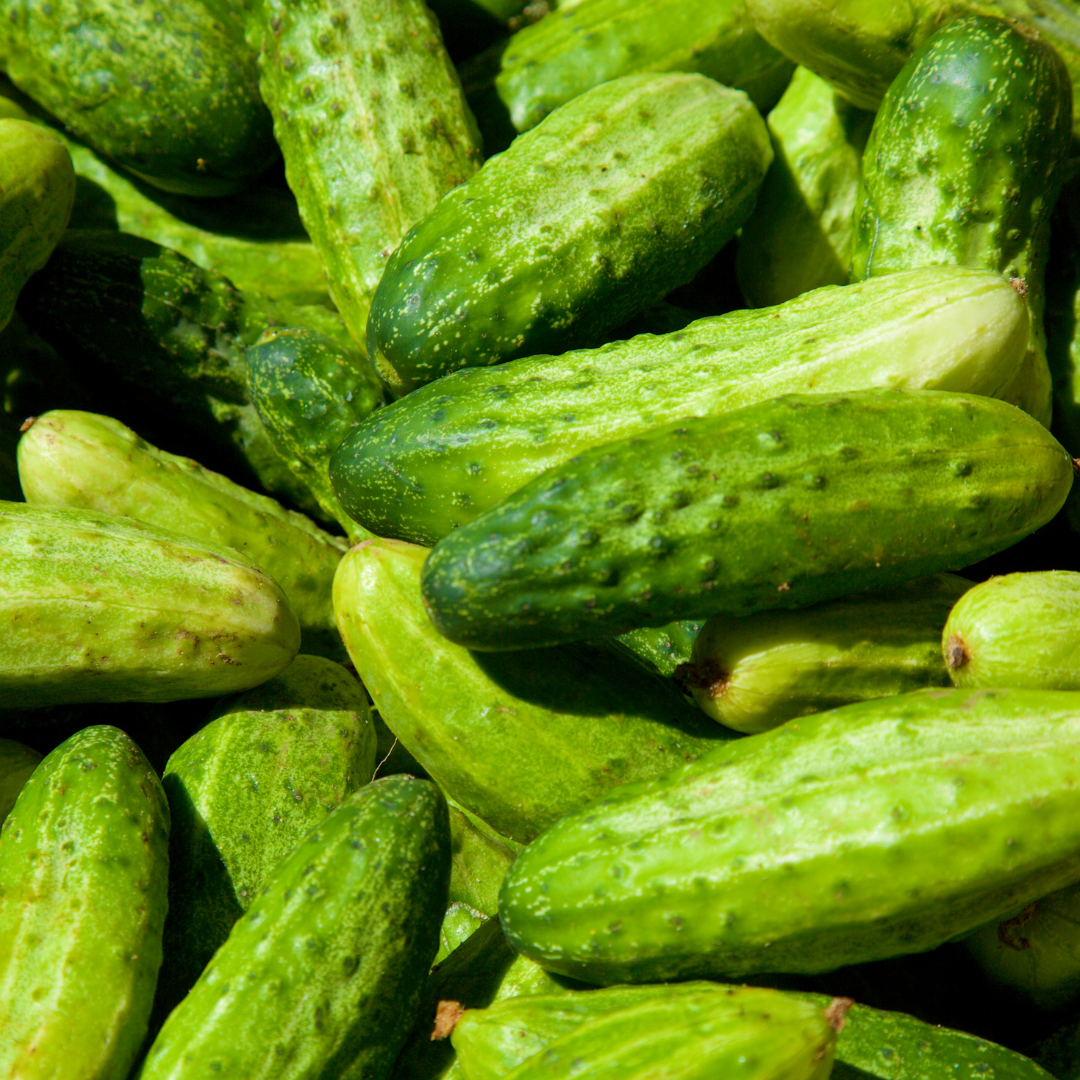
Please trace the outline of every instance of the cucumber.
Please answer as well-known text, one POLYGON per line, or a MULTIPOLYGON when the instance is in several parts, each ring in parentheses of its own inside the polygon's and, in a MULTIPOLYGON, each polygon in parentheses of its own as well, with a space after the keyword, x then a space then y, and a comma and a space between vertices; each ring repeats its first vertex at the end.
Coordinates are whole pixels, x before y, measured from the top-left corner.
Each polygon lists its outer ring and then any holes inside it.
POLYGON ((535 652, 504 657, 476 655, 444 639, 431 624, 419 593, 420 570, 427 550, 395 541, 371 540, 354 547, 341 562, 333 591, 338 624, 354 665, 385 721, 431 776, 456 801, 506 837, 526 843, 563 814, 625 783, 657 775, 695 758, 731 734, 702 716, 674 691, 601 650, 577 648, 535 652))
POLYGON ((654 628, 640 628, 628 631, 607 643, 616 653, 633 660, 647 671, 662 679, 672 679, 679 667, 690 662, 695 639, 704 624, 704 620, 685 620, 654 628))
POLYGON ((331 458, 330 479, 345 511, 376 534, 430 544, 471 521, 547 469, 561 465, 587 448, 640 434, 687 416, 714 416, 788 392, 849 391, 878 387, 948 390, 993 396, 1006 388, 1025 352, 1029 319, 1021 298, 996 273, 940 266, 816 291, 771 309, 733 312, 693 323, 683 331, 660 338, 645 336, 559 357, 537 356, 487 371, 467 369, 414 392, 362 422, 331 458))
POLYGON ((220 195, 234 191, 269 165, 276 156, 270 116, 259 98, 255 60, 244 47, 242 22, 228 1, 157 0, 133 5, 121 0, 10 0, 0 23, 0 64, 15 85, 59 119, 75 135, 112 160, 166 190, 198 195, 220 195))
POLYGON ((0 826, 14 805, 19 793, 42 758, 40 753, 21 743, 7 738, 0 738, 0 826))
POLYGON ((795 66, 756 33, 743 0, 698 1, 674 0, 579 0, 560 4, 554 14, 514 33, 502 54, 493 89, 517 133, 533 128, 555 109, 597 85, 625 75, 647 72, 697 72, 729 87, 745 91, 758 109, 765 113, 779 100, 795 66))
POLYGON ((606 333, 692 277, 722 248, 749 214, 772 155, 763 121, 747 97, 697 74, 628 75, 591 89, 557 110, 504 153, 490 159, 474 178, 443 198, 392 255, 373 300, 367 331, 368 353, 395 397, 463 366, 483 366, 535 353, 598 344, 606 333))
POLYGON ((160 702, 217 695, 249 688, 275 675, 289 664, 299 648, 300 628, 280 588, 262 570, 241 560, 233 550, 201 543, 118 516, 91 511, 0 502, 0 620, 6 631, 0 638, 0 708, 38 708, 52 704, 134 700, 160 702))
POLYGON ((796 612, 764 612, 745 618, 715 616, 707 620, 695 640, 691 660, 674 674, 706 714, 740 732, 765 731, 795 717, 863 700, 886 697, 932 686, 949 685, 949 672, 941 654, 941 631, 953 606, 973 583, 951 575, 938 575, 926 580, 834 600, 796 612))
POLYGON ((1034 32, 999 19, 976 16, 946 24, 916 51, 886 93, 865 150, 852 253, 852 276, 859 279, 930 264, 952 263, 997 271, 1017 283, 1030 308, 1032 339, 1026 364, 1034 370, 1012 400, 1049 425, 1050 383, 1042 318, 1046 298, 1043 283, 1050 212, 1062 187, 1071 141, 1072 90, 1067 70, 1056 52, 1034 32))
POLYGON ((929 391, 864 391, 841 395, 789 395, 723 415, 682 421, 634 438, 596 447, 547 472, 435 546, 424 566, 421 585, 426 608, 439 631, 459 645, 481 649, 517 649, 562 643, 715 614, 749 614, 774 608, 795 608, 968 565, 1008 547, 1050 520, 1063 504, 1072 482, 1072 460, 1047 430, 1019 410, 986 397, 929 391))
POLYGON ((355 426, 384 402, 379 380, 357 354, 324 335, 302 328, 271 328, 246 353, 248 391, 269 438, 277 452, 314 495, 324 513, 341 524, 355 541, 371 537, 367 530, 358 529, 339 504, 333 492, 328 475, 330 456, 355 426))
POLYGON ((799 67, 780 101, 767 117, 775 155, 760 192, 755 210, 741 229, 736 266, 740 288, 751 306, 760 307, 782 303, 800 294, 828 284, 845 284, 849 282, 854 215, 863 153, 873 121, 873 114, 844 101, 825 81, 806 68, 799 67))
POLYGON ((154 1010, 159 1024, 190 988, 256 896, 275 866, 349 794, 370 781, 375 767, 375 735, 363 689, 345 669, 321 657, 300 655, 279 675, 247 693, 225 700, 209 721, 170 756, 162 777, 174 819, 169 914, 164 937, 165 959, 154 1010))
POLYGON ((0 833, 0 1074, 27 1080, 121 1080, 128 1075, 144 1035, 160 961, 168 869, 169 811, 159 780, 137 746, 117 727, 93 726, 76 733, 45 757, 23 788, 0 833))
POLYGON ((10 323, 17 297, 28 279, 45 265, 68 223, 75 193, 75 178, 70 157, 61 141, 50 132, 22 119, 0 118, 0 332, 10 323))
POLYGON ((387 777, 354 793, 279 864, 189 995, 170 1016, 136 1075, 141 1080, 177 1080, 205 1076, 242 1076, 250 1080, 296 1080, 319 1076, 347 1080, 380 1080, 388 1075, 408 1033, 436 947, 449 876, 449 841, 445 802, 433 783, 406 777, 387 777))
POLYGON ((332 606, 332 583, 337 564, 347 548, 343 540, 325 533, 303 515, 283 509, 276 501, 248 490, 186 458, 177 457, 153 447, 118 421, 91 413, 56 410, 30 421, 19 443, 20 479, 27 503, 94 510, 127 517, 213 545, 231 548, 262 569, 279 584, 300 624, 305 651, 344 659, 344 650, 336 630, 332 606))
POLYGON ((499 889, 506 872, 516 855, 519 845, 512 840, 499 834, 482 820, 448 798, 451 838, 452 863, 449 896, 451 902, 462 902, 488 916, 496 915, 499 889))
POLYGON ((1080 689, 1080 573, 1069 571, 1017 572, 990 578, 971 589, 954 605, 942 632, 941 647, 952 682, 961 688, 1014 687, 1033 689, 1080 689))
POLYGON ((1040 896, 1080 880, 1080 794, 1075 783, 1075 759, 1080 732, 1080 696, 1069 692, 932 690, 852 705, 798 720, 725 746, 656 781, 627 787, 566 816, 519 855, 506 878, 500 898, 500 919, 513 947, 552 970, 596 983, 781 972, 810 973, 935 947, 1040 896))
POLYGON ((325 264, 330 294, 355 339, 362 342, 372 296, 391 254, 411 227, 431 211, 440 197, 473 175, 480 163, 479 136, 431 12, 421 0, 396 0, 390 6, 378 0, 254 0, 248 13, 248 43, 259 52, 260 90, 274 117, 274 132, 285 159, 286 176, 298 202, 303 222, 325 264))
POLYGON ((451 903, 446 912, 440 929, 439 948, 433 961, 433 970, 488 920, 485 914, 460 901, 451 903))

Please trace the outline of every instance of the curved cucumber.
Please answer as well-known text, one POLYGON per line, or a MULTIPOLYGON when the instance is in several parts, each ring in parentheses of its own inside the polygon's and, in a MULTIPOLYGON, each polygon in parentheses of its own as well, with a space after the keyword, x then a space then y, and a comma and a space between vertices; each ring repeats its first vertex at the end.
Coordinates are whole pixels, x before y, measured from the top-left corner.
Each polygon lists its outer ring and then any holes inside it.
POLYGON ((1071 690, 1080 689, 1080 573, 1069 571, 1019 572, 995 577, 976 585, 956 602, 945 624, 941 639, 941 647, 953 683, 961 688, 1010 687, 1071 690))
POLYGON ((932 690, 843 707, 720 747, 697 762, 658 780, 626 788, 565 817, 520 854, 503 885, 499 915, 513 946, 550 969, 598 983, 774 972, 815 972, 932 948, 1042 895, 1080 880, 1080 792, 1075 783, 1075 760, 1080 739, 1080 695, 1068 692, 932 690))
POLYGON ((837 599, 796 612, 763 612, 744 618, 715 616, 707 620, 695 639, 692 658, 674 674, 706 714, 736 730, 746 732, 766 731, 792 718, 867 699, 881 698, 937 685, 949 685, 949 673, 941 655, 941 630, 953 606, 972 583, 952 575, 940 575, 922 581, 837 599))
POLYGON ((776 307, 702 319, 674 334, 640 337, 558 357, 536 356, 489 370, 466 369, 412 393, 362 422, 331 459, 330 478, 345 511, 378 535, 431 544, 480 515, 545 470, 560 465, 590 447, 637 435, 688 416, 714 416, 785 393, 853 391, 875 387, 946 390, 995 396, 1007 386, 1024 356, 1030 324, 1022 299, 998 274, 955 267, 932 267, 842 287, 822 288, 776 307))
POLYGON ((232 549, 206 544, 113 515, 93 511, 0 503, 0 626, 0 700, 3 708, 36 707, 65 703, 138 700, 164 702, 186 698, 211 697, 256 686, 286 667, 299 649, 300 628, 281 590, 261 569, 240 560, 232 549))
POLYGON ((171 1015, 151 1047, 137 1076, 142 1080, 186 1080, 206 1076, 241 1076, 249 1080, 298 1080, 319 1076, 351 1080, 386 1077, 407 1035, 437 943, 449 875, 449 841, 445 801, 432 783, 407 777, 387 777, 351 795, 279 864, 189 995, 171 1015))
POLYGON ((384 720, 428 772, 452 798, 506 836, 525 843, 561 815, 627 782, 657 775, 693 759, 730 734, 686 704, 676 692, 602 651, 578 648, 484 657, 449 642, 431 625, 418 588, 426 549, 394 541, 372 540, 356 546, 341 562, 333 589, 338 624, 354 664, 384 720))
POLYGON ((20 791, 41 760, 42 755, 28 746, 10 739, 0 738, 0 826, 14 805, 20 791))
POLYGON ((864 391, 843 395, 789 395, 716 417, 689 420, 590 450, 544 474, 435 546, 424 567, 421 591, 433 622, 450 640, 479 650, 527 648, 615 634, 634 628, 717 614, 748 614, 773 608, 794 608, 967 565, 1004 549, 1050 520, 1064 502, 1072 482, 1072 459, 1043 427, 1019 410, 989 398, 929 391, 864 391))
POLYGON ((303 515, 283 509, 275 500, 255 493, 189 459, 172 455, 152 446, 118 421, 90 413, 56 410, 34 420, 21 437, 18 455, 21 485, 28 504, 95 510, 130 518, 189 537, 195 541, 231 548, 268 573, 280 586, 300 623, 305 650, 343 659, 344 653, 334 622, 332 603, 332 579, 346 546, 343 540, 325 533, 303 515))
POLYGON ((121 1080, 128 1075, 145 1033, 160 961, 168 871, 169 809, 157 776, 131 738, 113 726, 83 728, 45 757, 21 792, 0 833, 0 1073, 23 1080, 121 1080))
POLYGON ((694 74, 629 75, 597 86, 561 107, 504 153, 489 160, 474 178, 444 197, 392 255, 373 300, 367 333, 368 353, 395 397, 459 368, 483 366, 537 353, 597 344, 603 335, 689 279, 720 250, 750 213, 772 154, 763 120, 746 95, 694 74))

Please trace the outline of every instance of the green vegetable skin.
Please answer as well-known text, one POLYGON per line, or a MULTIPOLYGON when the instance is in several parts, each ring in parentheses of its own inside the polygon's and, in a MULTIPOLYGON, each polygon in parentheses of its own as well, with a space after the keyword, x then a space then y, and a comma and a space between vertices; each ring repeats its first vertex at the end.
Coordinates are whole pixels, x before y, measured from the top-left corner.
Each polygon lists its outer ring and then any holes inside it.
POLYGON ((809 69, 799 67, 778 105, 768 115, 767 122, 776 155, 764 182, 753 214, 742 228, 736 264, 739 284, 749 304, 756 307, 778 304, 823 285, 848 283, 854 215, 863 153, 873 120, 873 113, 851 105, 809 69))
POLYGON ((794 608, 971 564, 1009 546, 1051 519, 1064 502, 1072 482, 1072 459, 1042 426, 1014 407, 983 397, 927 391, 864 391, 841 395, 789 395, 713 418, 691 419, 631 439, 594 448, 541 476, 435 546, 424 566, 421 591, 433 623, 451 641, 476 649, 520 649, 616 634, 633 628, 722 613, 747 614, 772 608, 794 608))
POLYGON ((561 107, 504 153, 490 159, 474 178, 444 198, 392 255, 373 301, 367 332, 368 353, 393 395, 398 396, 461 367, 493 364, 516 357, 598 343, 608 331, 694 276, 726 243, 750 213, 772 154, 763 120, 746 95, 694 74, 631 75, 597 86, 561 107))
POLYGON ((20 791, 42 758, 41 754, 20 742, 0 737, 0 826, 13 806, 20 791))
POLYGON ((122 1080, 127 1076, 144 1035, 161 957, 162 925, 165 917, 168 864, 169 812, 158 778, 136 745, 117 727, 97 726, 83 729, 49 753, 26 784, 0 833, 0 1073, 25 1080, 122 1080))
POLYGON ((1080 573, 1069 571, 1019 572, 982 581, 957 601, 942 632, 941 647, 953 683, 968 690, 989 687, 1019 687, 1031 689, 1080 689, 1080 573))
POLYGON ((482 820, 448 799, 451 834, 452 865, 449 898, 451 902, 463 902, 487 915, 496 915, 499 889, 506 872, 515 857, 518 846, 514 841, 500 835, 482 820))
POLYGON ((519 855, 503 886, 499 918, 514 947, 552 970, 597 983, 775 972, 812 972, 929 949, 1080 878, 1080 792, 1075 785, 1077 745, 1080 740, 1080 695, 1067 692, 933 690, 847 706, 723 746, 690 766, 649 783, 630 786, 563 818, 519 855))
POLYGON ((352 795, 279 865, 190 994, 170 1016, 137 1075, 140 1080, 185 1080, 203 1076, 243 1077, 247 1080, 304 1080, 311 1077, 333 1077, 337 1080, 378 1080, 387 1076, 407 1035, 438 940, 449 875, 449 839, 445 802, 432 783, 407 777, 387 777, 352 795))
POLYGON ((0 118, 0 330, 7 326, 13 314, 16 300, 25 282, 46 263, 68 223, 75 192, 75 178, 70 157, 61 141, 51 133, 22 119, 0 118))
POLYGON ((679 665, 690 662, 694 642, 705 620, 685 620, 654 628, 637 628, 612 639, 607 643, 616 653, 632 660, 647 671, 663 679, 672 678, 679 665))
POLYGON ((949 672, 941 654, 941 631, 952 607, 973 583, 961 578, 945 574, 883 590, 853 595, 794 612, 762 612, 745 618, 716 616, 707 620, 695 639, 691 660, 674 674, 706 714, 736 730, 750 733, 768 730, 792 718, 863 700, 886 697, 937 685, 949 685, 949 672))
POLYGON ((235 552, 112 515, 92 511, 0 503, 0 626, 0 700, 4 708, 39 707, 55 704, 97 701, 167 701, 217 695, 256 686, 287 666, 299 648, 301 630, 279 587, 261 569, 239 560, 235 552))
POLYGON ((646 335, 597 349, 524 359, 490 370, 467 369, 418 390, 362 422, 331 458, 330 479, 345 511, 378 535, 431 544, 482 514, 546 469, 561 465, 588 448, 643 433, 688 416, 719 415, 784 393, 852 391, 871 387, 946 390, 994 396, 1007 386, 1027 348, 1029 317, 1020 296, 997 274, 955 267, 930 267, 847 286, 823 288, 777 307, 699 320, 680 332, 659 337, 646 335))
POLYGON ((420 597, 419 580, 426 549, 394 541, 374 540, 360 544, 342 559, 335 582, 334 599, 339 628, 354 664, 382 717, 426 770, 452 798, 509 838, 525 843, 560 816, 625 783, 661 774, 692 759, 731 735, 686 704, 675 691, 600 650, 578 648, 518 654, 508 657, 478 656, 444 639, 431 624, 420 597))
POLYGON ((954 263, 998 271, 1018 283, 1031 311, 1031 342, 1014 391, 1002 395, 1049 425, 1051 388, 1042 318, 1045 301, 1044 278, 1049 216, 1062 184, 1071 141, 1072 90, 1065 66, 1052 48, 1032 32, 995 18, 971 17, 948 24, 917 50, 887 91, 866 146, 852 253, 852 275, 857 279, 931 264, 954 263))
POLYGON ((331 295, 356 341, 363 342, 370 301, 390 256, 410 228, 430 211, 442 196, 475 173, 480 161, 479 136, 431 12, 421 0, 359 0, 254 0, 248 15, 248 41, 259 53, 260 91, 274 116, 274 133, 282 149, 289 185, 295 194, 306 229, 324 261, 331 295))

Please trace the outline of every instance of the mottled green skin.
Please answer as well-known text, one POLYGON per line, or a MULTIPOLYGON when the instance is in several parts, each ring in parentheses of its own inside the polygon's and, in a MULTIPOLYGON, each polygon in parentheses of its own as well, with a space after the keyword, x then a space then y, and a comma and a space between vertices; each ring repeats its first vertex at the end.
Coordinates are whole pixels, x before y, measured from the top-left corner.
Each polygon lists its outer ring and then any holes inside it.
POLYGON ((768 115, 767 122, 776 155, 761 189, 755 210, 741 230, 736 267, 739 284, 750 306, 758 307, 781 303, 810 290, 827 284, 846 284, 849 280, 853 223, 863 153, 873 120, 873 113, 851 105, 810 69, 799 67, 778 105, 768 115))
POLYGON ((560 108, 440 202, 393 254, 373 300, 367 333, 368 353, 395 397, 459 368, 484 366, 518 357, 598 344, 607 332, 694 276, 723 246, 748 217, 772 154, 763 120, 744 93, 725 88, 699 74, 634 74, 597 86, 560 108))
POLYGON ((1062 506, 1072 483, 1072 459, 1044 428, 1021 411, 990 398, 933 391, 864 391, 841 395, 787 395, 714 418, 691 419, 627 440, 599 446, 544 474, 435 546, 424 567, 421 590, 432 622, 451 641, 477 649, 519 649, 605 636, 682 619, 799 607, 945 570, 958 569, 1004 549, 1049 521, 1062 506))
POLYGON ((0 738, 0 826, 14 805, 19 793, 42 758, 40 753, 21 743, 7 738, 0 738))
POLYGON ((5 0, 0 27, 0 62, 12 82, 103 155, 164 189, 198 195, 219 195, 235 191, 276 157, 270 116, 259 98, 255 60, 245 49, 241 20, 229 11, 229 5, 173 0, 149 0, 136 4, 115 0, 5 0))
POLYGON ((494 85, 516 131, 523 132, 535 126, 553 110, 599 84, 631 73, 676 71, 697 72, 746 93, 763 113, 772 107, 781 96, 795 66, 755 33, 743 0, 709 0, 693 3, 676 0, 582 0, 558 5, 557 11, 514 34, 503 53, 494 85))
POLYGON ((83 412, 56 410, 37 418, 21 437, 18 453, 20 480, 25 498, 30 504, 89 509, 124 516, 210 544, 231 548, 269 574, 281 588, 300 624, 305 651, 344 659, 344 651, 335 625, 332 604, 332 584, 337 565, 346 548, 344 540, 327 534, 307 518, 245 488, 187 458, 173 456, 147 443, 129 428, 111 418, 83 412))
POLYGON ((954 605, 942 632, 941 647, 953 683, 961 688, 1008 687, 1069 690, 1080 689, 1080 573, 1069 571, 1020 572, 994 577, 975 586, 954 605))
POLYGON ((420 597, 419 580, 426 549, 394 541, 377 540, 361 543, 342 559, 333 590, 338 624, 357 671, 385 721, 448 795, 510 839, 527 842, 563 814, 620 785, 658 775, 699 756, 730 733, 700 715, 672 689, 600 650, 574 648, 501 657, 476 655, 444 639, 431 624, 420 597))
POLYGON ((160 961, 169 859, 169 811, 160 782, 138 747, 116 727, 96 726, 83 729, 50 752, 27 783, 0 831, 0 1073, 21 1080, 126 1080, 144 1035, 160 961))
POLYGON ((133 700, 163 702, 218 695, 249 688, 275 675, 290 663, 300 646, 300 628, 280 588, 261 569, 242 561, 234 550, 207 544, 121 517, 93 511, 0 502, 0 708, 36 708, 54 704, 133 700))
POLYGON ((704 620, 685 620, 653 628, 639 628, 631 630, 611 640, 608 645, 618 653, 633 660, 649 672, 663 679, 671 679, 680 665, 688 663, 691 657, 694 641, 704 624, 704 620))
POLYGON ((684 330, 661 337, 645 336, 560 356, 536 356, 489 370, 466 369, 418 390, 364 420, 331 459, 330 478, 346 512, 377 534, 431 544, 479 516, 536 476, 591 447, 640 434, 688 416, 714 416, 785 393, 861 390, 874 387, 949 390, 994 396, 1006 388, 1027 347, 1029 319, 1024 303, 997 274, 954 267, 933 267, 848 286, 824 288, 771 309, 740 311, 697 321, 684 330))
POLYGON ((485 822, 448 798, 451 833, 452 866, 449 897, 452 902, 461 901, 489 916, 496 914, 499 890, 506 872, 516 855, 519 845, 509 838, 501 836, 485 822))
POLYGON ((773 972, 816 972, 935 947, 1037 897, 1080 880, 1080 821, 1076 758, 1080 733, 1080 695, 1068 692, 932 690, 843 707, 723 746, 691 765, 653 782, 630 786, 565 817, 521 853, 503 885, 499 917, 514 947, 554 971, 601 984, 773 972))
POLYGON ((330 457, 344 439, 366 417, 384 403, 381 385, 364 356, 313 330, 286 327, 269 329, 247 352, 247 389, 269 438, 277 452, 314 495, 325 513, 340 523, 355 542, 372 535, 358 526, 342 509, 332 489, 328 473, 330 457))
POLYGON ((164 961, 154 1012, 159 1025, 193 985, 217 949, 225 942, 234 923, 248 908, 277 864, 349 794, 370 781, 375 767, 375 735, 363 687, 342 667, 321 657, 300 655, 278 676, 216 708, 212 719, 172 754, 162 776, 174 823, 164 961))
POLYGON ((1072 136, 1072 89, 1066 68, 1057 53, 1035 33, 998 19, 971 16, 946 25, 916 51, 887 91, 866 146, 852 248, 852 275, 856 280, 932 264, 957 264, 993 270, 1024 283, 1032 324, 1032 338, 1025 364, 1041 376, 1018 388, 1016 401, 1048 425, 1051 390, 1042 320, 1045 298, 1043 282, 1050 214, 1063 182, 1072 136))
POLYGON ((370 303, 390 255, 411 227, 427 215, 443 195, 470 177, 481 163, 479 136, 433 16, 420 0, 253 0, 248 21, 248 41, 259 52, 260 90, 274 117, 274 132, 283 154, 289 186, 296 196, 304 224, 325 263, 331 296, 357 342, 363 342, 370 303))
POLYGON ((433 783, 406 777, 387 777, 353 794, 280 863, 189 995, 172 1014, 152 1046, 138 1075, 139 1080, 185 1080, 205 1077, 262 1080, 385 1080, 406 1038, 437 946, 449 875, 449 836, 445 802, 433 783))
POLYGON ((738 731, 750 733, 767 730, 796 717, 859 701, 892 696, 928 687, 950 685, 948 669, 941 655, 941 631, 954 604, 973 583, 952 575, 938 575, 927 579, 830 601, 795 612, 763 612, 747 617, 715 616, 707 620, 695 639, 691 661, 675 674, 706 714, 738 731))
POLYGON ((250 400, 246 383, 245 351, 271 324, 303 325, 350 340, 337 316, 319 306, 299 307, 240 292, 228 279, 204 270, 176 252, 126 234, 99 230, 68 230, 49 263, 23 291, 19 309, 30 325, 66 356, 83 364, 84 376, 107 394, 110 414, 136 427, 148 438, 175 451, 197 449, 200 459, 241 483, 281 495, 308 512, 319 513, 318 504, 275 451, 250 400))
POLYGON ((10 322, 18 295, 29 277, 44 266, 68 223, 75 192, 75 179, 70 156, 61 141, 50 132, 22 119, 0 118, 0 331, 10 322))
POLYGON ((448 907, 440 929, 439 948, 433 961, 433 969, 442 962, 478 929, 487 921, 487 916, 462 901, 454 901, 448 907))

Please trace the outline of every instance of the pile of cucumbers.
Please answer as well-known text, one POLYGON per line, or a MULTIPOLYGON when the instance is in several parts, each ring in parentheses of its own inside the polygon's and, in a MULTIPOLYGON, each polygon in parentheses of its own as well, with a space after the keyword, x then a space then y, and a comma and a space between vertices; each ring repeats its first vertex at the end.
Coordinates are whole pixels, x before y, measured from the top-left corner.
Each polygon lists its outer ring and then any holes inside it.
POLYGON ((1080 1080, 1080 487, 1080 109, 1080 0, 410 0, 0 0, 0 1080, 1080 1080))

